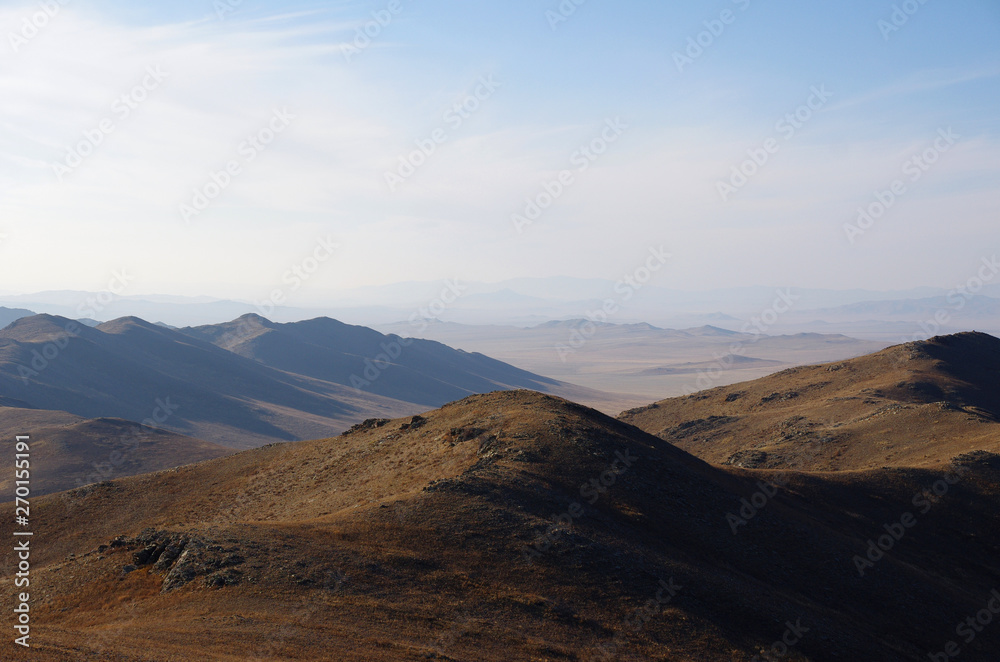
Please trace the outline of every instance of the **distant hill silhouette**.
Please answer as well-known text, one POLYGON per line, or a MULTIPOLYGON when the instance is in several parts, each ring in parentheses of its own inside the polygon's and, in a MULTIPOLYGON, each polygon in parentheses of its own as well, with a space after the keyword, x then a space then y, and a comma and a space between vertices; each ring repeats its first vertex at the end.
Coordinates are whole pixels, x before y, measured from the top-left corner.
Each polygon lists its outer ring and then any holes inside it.
POLYGON ((0 306, 0 329, 4 328, 19 319, 30 316, 35 315, 35 313, 27 309, 9 308, 0 306))

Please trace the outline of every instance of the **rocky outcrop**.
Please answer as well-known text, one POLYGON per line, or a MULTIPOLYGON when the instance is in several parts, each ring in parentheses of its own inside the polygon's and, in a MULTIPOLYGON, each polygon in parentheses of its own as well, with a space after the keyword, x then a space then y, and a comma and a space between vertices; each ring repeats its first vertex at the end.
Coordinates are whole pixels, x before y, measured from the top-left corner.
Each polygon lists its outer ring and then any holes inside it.
POLYGON ((133 551, 131 556, 132 562, 125 567, 133 569, 152 566, 149 571, 164 575, 161 592, 166 592, 183 586, 202 576, 206 585, 212 587, 220 587, 238 584, 242 580, 243 572, 238 568, 246 561, 238 547, 222 545, 217 541, 182 532, 160 531, 147 529, 133 539, 119 536, 110 542, 106 548, 124 547, 133 551))

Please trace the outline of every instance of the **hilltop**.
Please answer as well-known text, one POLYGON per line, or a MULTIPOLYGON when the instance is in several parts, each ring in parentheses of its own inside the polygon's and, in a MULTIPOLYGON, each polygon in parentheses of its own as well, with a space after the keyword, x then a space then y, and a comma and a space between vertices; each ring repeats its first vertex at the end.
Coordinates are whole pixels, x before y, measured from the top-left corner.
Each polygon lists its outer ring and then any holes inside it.
MULTIPOLYGON (((31 463, 33 468, 32 495, 39 495, 62 491, 87 484, 175 467, 232 454, 232 449, 138 423, 114 418, 87 419, 65 412, 0 406, 0 435, 5 439, 14 439, 15 435, 30 434, 32 441, 31 463)), ((12 471, 0 481, 0 492, 9 495, 14 493, 15 477, 12 471)))
POLYGON ((474 393, 517 388, 553 391, 568 396, 595 392, 536 375, 482 355, 463 352, 432 341, 410 340, 324 318, 291 324, 275 324, 259 316, 247 316, 228 324, 177 330, 129 316, 91 327, 53 315, 22 317, 0 332, 0 394, 34 408, 68 412, 83 418, 113 418, 143 422, 156 411, 167 410, 167 416, 157 422, 158 428, 240 450, 273 442, 328 437, 366 418, 409 415, 474 393))
MULTIPOLYGON (((425 660, 728 660, 747 662, 785 636, 796 642, 783 660, 921 660, 953 636, 954 624, 983 607, 1000 578, 993 561, 1000 550, 998 456, 979 453, 954 460, 959 481, 884 558, 860 576, 855 558, 911 505, 911 496, 941 479, 941 472, 909 469, 823 475, 783 474, 711 466, 654 436, 583 406, 534 392, 510 391, 473 396, 415 417, 368 420, 340 437, 263 447, 177 469, 127 478, 37 499, 31 506, 36 529, 32 573, 37 629, 32 660, 425 660), (764 482, 772 496, 737 529, 731 518, 764 482)), ((1000 646, 1000 632, 988 629, 962 650, 970 660, 1000 646)), ((0 535, 9 536, 13 512, 0 516, 0 535)), ((9 604, 14 588, 6 575, 0 583, 9 604)), ((13 564, 9 545, 0 562, 13 564)))
POLYGON ((710 462, 760 468, 792 467, 805 470, 849 470, 889 466, 906 467, 939 466, 957 454, 977 450, 1000 452, 1000 339, 984 333, 968 332, 898 345, 870 355, 844 361, 788 369, 757 380, 706 390, 682 398, 672 398, 622 413, 620 419, 653 434, 710 462))

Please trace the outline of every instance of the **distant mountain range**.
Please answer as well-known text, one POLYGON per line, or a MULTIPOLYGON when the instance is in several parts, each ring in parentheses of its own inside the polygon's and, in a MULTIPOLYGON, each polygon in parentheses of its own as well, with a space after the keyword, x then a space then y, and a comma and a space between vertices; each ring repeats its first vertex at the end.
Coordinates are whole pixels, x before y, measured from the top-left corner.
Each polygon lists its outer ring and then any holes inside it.
POLYGON ((527 372, 480 354, 456 350, 438 342, 383 334, 370 328, 350 325, 328 318, 319 318, 295 323, 277 324, 252 313, 230 323, 181 329, 180 333, 211 343, 256 362, 285 372, 358 388, 366 392, 427 407, 435 407, 471 394, 516 387, 545 392, 569 387, 558 381, 527 372))
MULTIPOLYGON (((211 298, 156 295, 118 295, 102 306, 87 305, 96 293, 73 291, 59 291, 13 296, 0 296, 0 305, 73 318, 90 315, 104 321, 129 315, 178 327, 219 323, 252 312, 283 323, 325 316, 365 325, 394 323, 420 317, 435 317, 467 324, 508 324, 526 327, 555 320, 566 320, 585 316, 611 299, 621 308, 608 321, 616 323, 645 322, 664 327, 692 327, 709 324, 735 329, 771 306, 777 291, 772 287, 745 287, 699 291, 671 290, 648 283, 624 301, 615 290, 617 284, 611 280, 564 278, 511 279, 497 283, 414 282, 323 293, 313 301, 296 306, 257 306, 253 302, 211 298)), ((790 288, 796 298, 793 308, 779 323, 822 321, 833 323, 856 318, 865 308, 850 309, 857 304, 872 304, 868 314, 877 315, 885 309, 892 320, 901 319, 890 302, 919 302, 904 305, 913 321, 949 298, 949 291, 938 287, 891 291, 790 288)), ((1000 300, 1000 284, 986 284, 974 298, 981 303, 955 311, 956 320, 995 323, 990 329, 1000 329, 993 300, 1000 300)))
POLYGON ((0 332, 0 394, 39 409, 67 412, 87 419, 109 417, 139 422, 233 448, 246 448, 272 442, 330 436, 366 418, 412 414, 473 393, 514 388, 526 388, 576 397, 594 396, 595 392, 527 372, 482 355, 460 351, 432 341, 404 339, 326 319, 276 325, 254 314, 226 324, 175 330, 132 317, 118 319, 93 328, 51 315, 38 315, 19 319, 0 332))
POLYGON ((410 333, 470 351, 481 352, 533 372, 595 389, 618 392, 629 397, 629 405, 614 411, 599 402, 586 399, 577 400, 616 416, 622 409, 648 403, 671 395, 759 377, 787 366, 845 359, 881 349, 888 343, 862 340, 840 334, 797 333, 786 335, 767 335, 752 327, 746 332, 708 325, 682 329, 662 328, 647 323, 615 324, 578 319, 546 322, 529 328, 496 325, 482 326, 427 320, 416 329, 407 322, 379 326, 379 330, 388 333, 410 333))
POLYGON ((988 296, 973 296, 968 298, 958 295, 921 298, 917 299, 899 299, 858 302, 838 307, 803 311, 798 314, 836 320, 844 320, 848 318, 863 320, 932 320, 939 311, 950 312, 954 315, 992 319, 1000 318, 1000 299, 988 296))
MULTIPOLYGON (((559 398, 520 390, 472 396, 418 416, 370 421, 339 437, 268 446, 169 471, 122 478, 32 500, 31 602, 33 660, 342 660, 350 662, 628 660, 875 662, 945 659, 964 623, 960 660, 994 661, 1000 646, 1000 627, 988 627, 1000 578, 996 562, 1000 546, 1000 455, 996 455, 997 339, 975 335, 903 346, 841 365, 811 366, 741 386, 658 403, 635 420, 660 436, 559 398), (683 439, 694 454, 743 453, 724 465, 712 465, 676 446, 683 439), (903 440, 919 426, 939 425, 940 439, 903 440)), ((15 541, 15 503, 0 512, 0 536, 15 541)), ((14 543, 0 547, 0 565, 13 569, 19 561, 14 543)), ((0 583, 0 599, 16 606, 18 590, 11 579, 0 583)))

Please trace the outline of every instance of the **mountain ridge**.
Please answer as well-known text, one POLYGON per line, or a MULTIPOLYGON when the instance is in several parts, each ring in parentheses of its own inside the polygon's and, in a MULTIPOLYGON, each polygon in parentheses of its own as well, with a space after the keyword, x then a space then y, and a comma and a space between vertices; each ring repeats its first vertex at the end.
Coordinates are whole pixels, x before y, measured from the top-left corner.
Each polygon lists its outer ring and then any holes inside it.
POLYGON ((756 380, 705 390, 685 397, 668 399, 621 413, 620 418, 710 461, 753 467, 793 466, 816 470, 862 469, 883 466, 921 466, 944 462, 957 449, 999 451, 1000 399, 995 385, 1000 382, 1000 339, 984 333, 966 332, 896 345, 870 355, 826 364, 791 368, 756 380))
POLYGON ((143 422, 168 398, 174 406, 158 427, 184 435, 237 448, 282 441, 330 436, 365 418, 411 414, 475 392, 523 386, 566 393, 597 393, 536 375, 481 355, 465 353, 431 341, 411 341, 323 318, 284 326, 254 315, 240 319, 238 329, 255 328, 254 337, 236 334, 237 344, 227 349, 210 341, 237 328, 233 325, 175 330, 134 317, 120 318, 92 327, 58 316, 40 315, 19 319, 0 333, 0 394, 45 410, 66 411, 87 418, 107 416, 143 422), (252 351, 257 335, 269 343, 260 357, 252 351), (337 343, 352 345, 342 352, 337 343))
MULTIPOLYGON (((1000 549, 1000 530, 986 523, 999 506, 1000 455, 964 456, 953 463, 962 478, 893 549, 860 576, 856 559, 915 493, 941 477, 928 469, 893 469, 823 475, 715 467, 624 422, 559 398, 523 390, 476 395, 409 418, 369 421, 341 437, 268 446, 170 471, 125 478, 36 500, 37 536, 48 542, 31 557, 39 586, 33 616, 48 625, 31 640, 39 661, 131 652, 135 661, 165 662, 197 651, 210 659, 456 660, 717 659, 749 662, 770 650, 791 624, 799 630, 787 660, 921 660, 941 646, 960 617, 982 608, 1000 577, 990 561, 1000 549), (735 532, 728 517, 770 480, 772 496, 735 532)), ((987 630, 963 650, 972 659, 996 648, 1000 633, 987 630)), ((0 518, 0 535, 9 534, 13 514, 0 518)), ((14 590, 9 578, 0 578, 4 593, 14 590)), ((3 549, 0 562, 10 562, 12 551, 3 549)))

